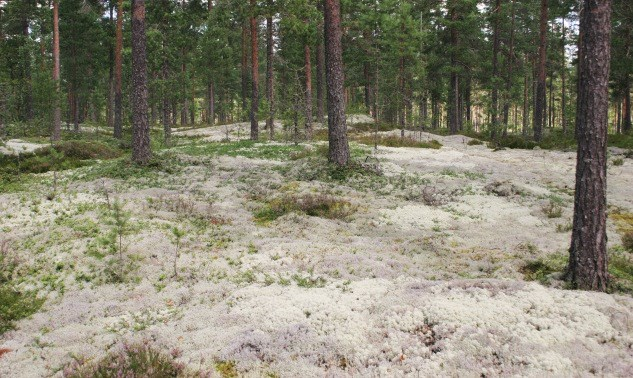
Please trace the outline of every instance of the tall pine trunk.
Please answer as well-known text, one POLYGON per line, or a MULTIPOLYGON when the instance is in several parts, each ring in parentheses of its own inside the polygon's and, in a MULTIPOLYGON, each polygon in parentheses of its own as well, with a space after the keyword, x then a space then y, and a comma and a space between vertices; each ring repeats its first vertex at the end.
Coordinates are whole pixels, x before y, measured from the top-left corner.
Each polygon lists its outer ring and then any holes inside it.
POLYGON ((458 66, 457 56, 455 51, 459 43, 459 36, 457 28, 455 24, 458 19, 458 15, 455 2, 453 0, 449 12, 449 16, 451 21, 450 32, 450 42, 452 49, 450 59, 451 68, 449 97, 448 102, 449 134, 457 134, 459 129, 459 78, 457 70, 458 66))
POLYGON ((307 138, 310 139, 312 138, 312 124, 313 120, 312 95, 312 74, 311 51, 310 46, 306 43, 304 47, 305 73, 305 111, 306 123, 305 125, 307 138))
POLYGON ((131 99, 133 131, 132 158, 133 162, 143 165, 147 164, 151 158, 150 141, 150 133, 148 119, 148 102, 147 69, 146 38, 145 29, 145 0, 132 0, 132 95, 131 99))
MULTIPOLYGON (((253 14, 250 19, 251 39, 251 72, 252 82, 251 105, 250 119, 251 125, 251 140, 258 140, 259 135, 258 124, 259 94, 259 78, 258 47, 258 28, 257 17, 253 14)), ((251 11, 254 13, 257 5, 256 0, 251 0, 251 11)))
POLYGON ((347 138, 346 118, 345 113, 344 80, 342 52, 342 40, 341 17, 340 0, 324 0, 324 30, 328 110, 328 126, 329 148, 328 156, 329 161, 339 166, 347 166, 350 156, 349 146, 347 138))
MULTIPOLYGON (((323 124, 325 121, 325 90, 324 86, 325 57, 323 33, 323 22, 321 18, 318 24, 318 35, 319 35, 316 54, 316 92, 317 98, 316 102, 317 106, 317 122, 323 124)), ((317 9, 322 13, 323 7, 322 1, 318 1, 317 9)))
POLYGON ((242 113, 245 118, 247 113, 248 103, 248 81, 249 77, 248 56, 248 50, 250 42, 249 36, 249 32, 248 27, 245 21, 242 30, 242 44, 241 67, 241 89, 242 109, 242 113))
POLYGON ((493 11, 493 44, 492 67, 492 82, 491 105, 491 138, 496 140, 499 126, 498 117, 498 91, 499 93, 498 84, 498 75, 499 71, 498 66, 498 57, 500 46, 500 25, 499 27, 500 20, 501 0, 496 0, 495 7, 493 11))
MULTIPOLYGON (((274 48, 274 41, 273 18, 270 14, 267 16, 266 23, 267 27, 266 32, 267 65, 266 70, 266 95, 269 109, 268 110, 268 115, 266 121, 266 126, 269 132, 271 141, 274 137, 274 123, 275 111, 274 88, 274 74, 273 70, 274 48)), ((268 0, 269 13, 272 6, 272 0, 268 0)))
POLYGON ((565 135, 567 131, 566 103, 566 72, 567 68, 566 55, 566 38, 565 17, 563 17, 562 22, 562 51, 561 84, 561 118, 562 130, 565 135))
POLYGON ((537 73, 536 94, 535 99, 534 116, 533 121, 534 137, 535 141, 540 142, 542 138, 542 134, 545 116, 546 98, 546 71, 547 49, 547 35, 548 13, 548 0, 541 0, 540 25, 538 60, 537 73))
POLYGON ((122 108, 122 52, 123 36, 122 32, 123 26, 123 0, 118 0, 117 5, 116 43, 115 44, 115 94, 114 117, 114 137, 118 139, 122 139, 122 125, 123 121, 122 108))
POLYGON ((627 73, 625 80, 625 89, 624 93, 622 113, 622 128, 624 133, 630 133, 632 128, 631 109, 631 88, 630 77, 627 73))
POLYGON ((59 141, 61 138, 61 117, 60 94, 60 51, 59 28, 59 0, 54 0, 53 3, 53 81, 55 85, 55 92, 52 136, 51 137, 52 141, 59 141))
POLYGON ((609 97, 608 85, 609 81, 610 55, 611 0, 584 0, 580 18, 579 67, 577 110, 576 126, 578 145, 573 228, 567 277, 575 288, 589 290, 606 291, 608 283, 607 262, 607 238, 606 221, 607 203, 606 199, 607 169, 606 149, 609 97))

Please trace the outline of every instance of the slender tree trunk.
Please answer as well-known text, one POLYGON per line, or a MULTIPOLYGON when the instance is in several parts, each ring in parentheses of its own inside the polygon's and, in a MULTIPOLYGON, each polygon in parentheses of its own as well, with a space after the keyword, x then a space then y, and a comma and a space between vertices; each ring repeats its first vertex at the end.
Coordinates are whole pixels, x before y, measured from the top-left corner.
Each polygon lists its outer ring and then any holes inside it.
MULTIPOLYGON (((267 27, 266 32, 267 56, 266 79, 266 95, 269 109, 268 110, 268 116, 266 122, 266 126, 269 132, 271 141, 274 137, 274 124, 275 110, 274 87, 274 74, 273 70, 274 48, 274 28, 272 15, 268 15, 266 21, 267 27)), ((272 0, 268 0, 268 6, 270 10, 272 7, 272 0)))
MULTIPOLYGON (((106 112, 106 122, 108 128, 114 128, 114 92, 115 94, 114 85, 114 45, 111 45, 109 51, 109 71, 108 84, 109 84, 107 101, 106 112)), ((109 2, 109 17, 112 28, 116 31, 116 24, 114 20, 114 8, 115 6, 113 2, 109 2)))
MULTIPOLYGON (((215 84, 213 80, 211 80, 208 85, 208 99, 207 116, 207 120, 208 124, 213 125, 215 124, 215 84)), ((208 11, 210 15, 213 11, 213 0, 208 0, 208 11)))
POLYGON ((241 68, 241 86, 242 108, 243 115, 246 116, 248 107, 248 82, 249 78, 248 55, 248 51, 250 42, 249 35, 249 30, 247 24, 245 23, 242 29, 242 45, 241 68))
MULTIPOLYGON (((318 39, 316 55, 316 73, 317 117, 317 121, 323 125, 325 121, 325 90, 324 85, 325 57, 323 33, 324 33, 322 19, 319 20, 318 27, 318 35, 320 36, 318 39)), ((318 1, 317 7, 320 13, 323 11, 323 6, 322 1, 318 1)))
POLYGON ((616 133, 619 134, 621 133, 622 119, 622 108, 621 110, 622 101, 618 100, 616 103, 615 108, 615 123, 616 133))
POLYGON ((562 56, 561 79, 561 121, 563 134, 566 134, 567 130, 566 103, 566 72, 567 68, 566 55, 566 40, 565 17, 563 17, 562 22, 562 56))
POLYGON ((147 70, 146 39, 145 30, 145 0, 132 0, 132 94, 131 103, 132 107, 133 129, 132 159, 135 163, 143 165, 148 163, 151 157, 150 142, 150 133, 148 121, 148 103, 147 70))
POLYGON ((548 13, 548 0, 541 0, 540 29, 539 50, 538 57, 539 59, 537 69, 537 83, 533 124, 535 141, 540 142, 542 139, 543 122, 545 117, 546 97, 546 71, 547 49, 547 35, 548 13))
POLYGON ((500 28, 499 26, 500 22, 501 0, 496 0, 495 7, 493 14, 493 44, 492 67, 492 83, 491 106, 491 137, 493 140, 497 138, 497 134, 499 126, 498 117, 498 72, 499 72, 498 65, 498 56, 500 48, 500 28))
POLYGON ((328 102, 328 111, 329 161, 339 166, 347 166, 350 156, 349 146, 347 138, 344 91, 344 80, 342 50, 342 36, 341 21, 340 0, 324 0, 324 28, 326 69, 328 102))
POLYGON ((622 128, 624 133, 629 134, 632 128, 631 109, 631 89, 630 76, 627 74, 625 81, 625 86, 623 102, 622 111, 622 128))
POLYGON ((304 47, 305 73, 305 93, 306 91, 305 100, 306 132, 308 139, 312 139, 312 125, 313 119, 312 96, 312 74, 311 51, 310 47, 307 43, 304 47))
MULTIPOLYGON (((168 93, 167 88, 167 82, 169 78, 169 71, 168 60, 165 53, 163 60, 162 69, 162 78, 164 85, 162 89, 162 120, 164 132, 164 138, 165 144, 169 146, 171 142, 171 126, 170 105, 168 93)), ((165 50, 165 38, 163 38, 163 50, 165 50)))
POLYGON ((509 113, 511 98, 512 85, 513 81, 514 61, 515 20, 515 4, 514 0, 511 0, 511 18, 510 39, 509 52, 508 67, 508 71, 506 76, 505 91, 504 96, 503 119, 504 130, 503 131, 503 136, 506 137, 508 131, 509 113))
POLYGON ((25 120, 30 121, 33 117, 33 99, 32 86, 31 63, 31 57, 30 50, 26 45, 30 38, 29 34, 30 34, 29 20, 25 18, 22 22, 22 34, 24 38, 24 54, 22 63, 24 72, 24 112, 25 120))
MULTIPOLYGON (((258 47, 258 25, 256 16, 254 15, 250 18, 251 38, 251 67, 252 87, 251 110, 250 118, 251 124, 251 140, 258 140, 259 135, 258 124, 259 96, 259 78, 258 47)), ((252 11, 254 12, 256 7, 256 0, 251 0, 252 11)))
POLYGON ((55 92, 53 122, 53 130, 51 138, 53 142, 61 140, 61 118, 60 95, 60 51, 59 28, 59 0, 53 0, 53 81, 55 84, 55 92))
POLYGON ((608 85, 609 81, 610 55, 611 0, 584 0, 580 20, 579 67, 577 111, 576 125, 578 145, 573 228, 567 277, 575 288, 587 290, 606 291, 608 283, 607 262, 607 236, 606 223, 607 203, 606 199, 607 169, 606 149, 609 96, 608 85))
POLYGON ((122 138, 122 125, 123 121, 122 106, 122 53, 123 35, 122 31, 123 27, 123 0, 118 0, 117 5, 116 43, 115 44, 115 95, 114 118, 114 129, 113 133, 115 138, 120 139, 122 138))
POLYGON ((405 109, 406 105, 405 94, 405 77, 404 79, 405 71, 405 61, 404 57, 400 57, 399 64, 398 88, 399 96, 401 100, 398 106, 399 107, 398 112, 399 113, 398 120, 401 132, 401 138, 404 138, 405 134, 405 109))
POLYGON ((456 50, 459 43, 459 36, 457 28, 455 25, 458 19, 458 15, 454 2, 451 2, 451 7, 449 11, 449 16, 452 22, 450 28, 450 41, 452 48, 450 60, 451 67, 450 82, 450 87, 448 103, 448 112, 449 134, 457 134, 459 129, 459 110, 458 112, 459 104, 459 77, 457 72, 458 64, 455 50, 456 50))

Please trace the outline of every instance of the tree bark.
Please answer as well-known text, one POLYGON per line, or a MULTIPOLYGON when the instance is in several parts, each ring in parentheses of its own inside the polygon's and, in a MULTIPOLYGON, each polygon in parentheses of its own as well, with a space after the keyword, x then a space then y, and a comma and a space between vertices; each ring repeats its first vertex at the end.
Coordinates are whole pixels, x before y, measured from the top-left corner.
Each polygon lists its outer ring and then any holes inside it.
MULTIPOLYGON (((274 32, 273 28, 274 28, 272 15, 269 14, 266 20, 267 27, 266 32, 267 56, 266 79, 266 93, 268 105, 268 116, 266 122, 266 126, 269 132, 271 141, 274 137, 274 122, 275 110, 274 87, 274 74, 273 70, 274 48, 274 32)), ((268 0, 269 13, 272 6, 272 0, 268 0)))
POLYGON ((115 138, 120 139, 122 138, 122 125, 123 121, 122 108, 122 53, 123 35, 122 31, 123 27, 123 0, 118 0, 117 5, 116 43, 115 46, 115 94, 114 117, 114 128, 113 133, 115 138))
POLYGON ((251 39, 251 71, 252 83, 251 106, 250 118, 251 124, 251 140, 258 140, 258 136, 259 132, 258 127, 259 93, 259 78, 258 47, 258 27, 257 18, 254 13, 256 10, 257 0, 251 0, 251 10, 253 14, 250 19, 251 39))
POLYGON ((566 72, 567 68, 566 55, 566 40, 565 17, 563 17, 562 22, 562 56, 561 79, 561 121, 563 134, 566 134, 567 130, 566 103, 566 72))
POLYGON ((242 45, 241 68, 241 86, 242 108, 242 113, 244 117, 247 113, 248 103, 248 83, 249 77, 248 57, 249 35, 248 27, 245 22, 242 29, 242 45))
POLYGON ((576 128, 578 145, 573 227, 567 278, 576 289, 606 291, 608 286, 606 214, 607 210, 606 193, 607 180, 606 171, 606 151, 609 96, 608 85, 609 81, 610 55, 611 0, 583 0, 580 19, 579 68, 576 128))
POLYGON ((148 98, 147 75, 146 37, 145 30, 145 0, 132 0, 132 96, 131 100, 132 110, 133 131, 132 160, 137 164, 144 165, 148 163, 151 157, 150 142, 150 133, 148 119, 148 98))
POLYGON ((493 140, 497 138, 498 126, 499 126, 498 115, 498 71, 499 73, 498 64, 498 56, 500 48, 500 25, 499 27, 500 20, 501 0, 496 0, 495 7, 493 13, 493 44, 492 67, 492 83, 491 106, 491 137, 493 140))
POLYGON ((51 138, 53 142, 61 140, 61 118, 60 95, 60 51, 59 28, 59 0, 53 0, 53 81, 55 85, 54 113, 53 116, 53 130, 51 138))
POLYGON ((304 47, 305 73, 305 110, 306 122, 305 126, 306 130, 307 138, 310 139, 312 138, 312 121, 313 116, 312 99, 312 74, 311 51, 309 44, 305 44, 304 47))
POLYGON ((451 1, 451 7, 449 11, 449 16, 451 21, 450 32, 450 42, 452 49, 450 59, 451 68, 449 98, 448 100, 449 134, 457 134, 459 129, 459 77, 457 72, 458 64, 456 54, 456 50, 459 43, 459 36, 457 28, 455 25, 458 19, 458 15, 455 3, 451 1))
POLYGON ((344 80, 342 50, 342 38, 341 19, 340 0, 324 0, 324 27, 325 49, 327 90, 328 112, 328 126, 329 148, 328 156, 329 161, 339 166, 344 166, 348 164, 350 156, 349 146, 347 137, 344 92, 344 80))
MULTIPOLYGON (((323 34, 323 22, 321 19, 318 24, 318 33, 321 37, 318 38, 316 57, 316 89, 317 101, 316 99, 317 107, 317 122, 324 124, 325 120, 325 95, 324 80, 325 60, 325 56, 323 34)), ((323 5, 321 0, 319 0, 317 7, 320 13, 323 11, 323 5)))
POLYGON ((548 10, 548 0, 541 0, 540 25, 540 32, 537 74, 536 93, 533 124, 534 134, 534 140, 538 142, 542 141, 542 131, 545 117, 546 95, 546 71, 547 49, 547 32, 548 10))
POLYGON ((626 77, 622 110, 622 128, 624 133, 629 134, 632 128, 631 111, 631 88, 630 77, 627 73, 626 77))

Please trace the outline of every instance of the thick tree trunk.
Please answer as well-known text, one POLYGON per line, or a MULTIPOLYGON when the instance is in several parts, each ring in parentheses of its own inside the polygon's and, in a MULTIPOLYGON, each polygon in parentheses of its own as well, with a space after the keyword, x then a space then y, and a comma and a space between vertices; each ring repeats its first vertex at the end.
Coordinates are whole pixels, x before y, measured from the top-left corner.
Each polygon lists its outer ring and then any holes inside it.
POLYGON ((342 50, 342 36, 341 21, 340 0, 324 0, 324 30, 327 88, 328 110, 329 161, 340 166, 344 166, 348 164, 350 156, 349 146, 347 138, 344 91, 344 80, 342 50))
MULTIPOLYGON (((325 56, 323 34, 323 23, 321 19, 318 25, 319 38, 318 39, 316 55, 316 73, 317 117, 317 122, 323 124, 325 121, 325 95, 324 80, 325 60, 325 56)), ((322 13, 323 7, 322 1, 318 1, 317 9, 322 13)))
POLYGON ((533 125, 535 141, 540 142, 542 138, 542 131, 545 117, 546 97, 546 71, 547 49, 547 35, 548 13, 548 0, 541 0, 540 27, 540 33, 538 58, 536 92, 533 125))
MULTIPOLYGON (((259 78, 258 47, 258 25, 256 16, 253 15, 250 19, 251 39, 251 71, 252 83, 251 106, 250 118, 251 126, 251 140, 258 140, 259 135, 258 124, 259 96, 259 78)), ((256 0, 251 0, 252 11, 255 12, 256 0)))
MULTIPOLYGON (((274 48, 274 30, 273 19, 271 15, 269 15, 266 20, 267 27, 266 34, 267 63, 266 72, 266 95, 269 109, 268 110, 268 114, 266 122, 266 127, 269 132, 271 141, 274 137, 274 124, 275 110, 274 87, 274 74, 273 70, 274 48)), ((269 10, 272 6, 272 0, 268 0, 269 10)))
POLYGON ((122 31, 123 27, 123 0, 118 0, 117 5, 116 43, 115 46, 115 94, 114 117, 114 128, 113 132, 115 138, 120 139, 122 138, 122 125, 123 121, 122 108, 122 53, 123 35, 122 31))
POLYGON ((606 151, 609 96, 608 86, 609 80, 611 12, 611 0, 584 0, 580 18, 579 68, 576 128, 578 144, 573 228, 567 277, 575 288, 589 290, 606 291, 608 283, 606 214, 607 210, 606 193, 607 180, 606 171, 606 151))
POLYGON ((311 140, 313 131, 312 128, 313 117, 312 98, 312 74, 311 51, 310 46, 306 44, 304 47, 305 73, 305 110, 306 122, 305 126, 306 130, 307 138, 311 140))
POLYGON ((132 158, 133 162, 143 165, 148 163, 151 157, 150 142, 150 133, 148 121, 148 98, 147 75, 146 36, 145 33, 145 0, 132 0, 132 99, 131 97, 133 130, 132 158))
POLYGON ((61 117, 60 94, 60 51, 59 28, 59 0, 54 0, 53 3, 53 81, 55 85, 55 92, 53 122, 53 128, 51 138, 53 142, 61 140, 61 117))

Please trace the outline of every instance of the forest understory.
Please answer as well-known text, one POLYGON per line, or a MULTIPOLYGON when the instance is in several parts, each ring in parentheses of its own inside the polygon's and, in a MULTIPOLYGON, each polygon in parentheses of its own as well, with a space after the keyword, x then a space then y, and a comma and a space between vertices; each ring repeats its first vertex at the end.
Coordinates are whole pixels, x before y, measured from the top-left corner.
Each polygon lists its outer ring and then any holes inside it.
MULTIPOLYGON (((336 169, 326 163, 327 142, 294 142, 291 134, 280 134, 277 141, 250 143, 246 123, 175 131, 172 147, 159 149, 148 167, 131 166, 126 156, 58 166, 65 168, 3 181, 0 197, 0 247, 3 272, 0 295, 14 300, 29 317, 0 323, 0 377, 89 376, 105 362, 138 358, 184 376, 320 377, 325 376, 633 376, 633 181, 633 162, 626 150, 610 147, 608 173, 608 241, 612 290, 610 294, 567 290, 562 278, 570 242, 576 151, 493 149, 469 137, 407 132, 413 147, 374 147, 367 117, 357 116, 350 119, 353 165, 336 169)), ((37 148, 37 141, 7 142, 3 154, 37 148)), ((379 132, 380 143, 399 138, 399 129, 379 132)), ((107 145, 108 136, 92 137, 83 143, 107 145)), ((317 126, 316 139, 325 130, 317 126)))

